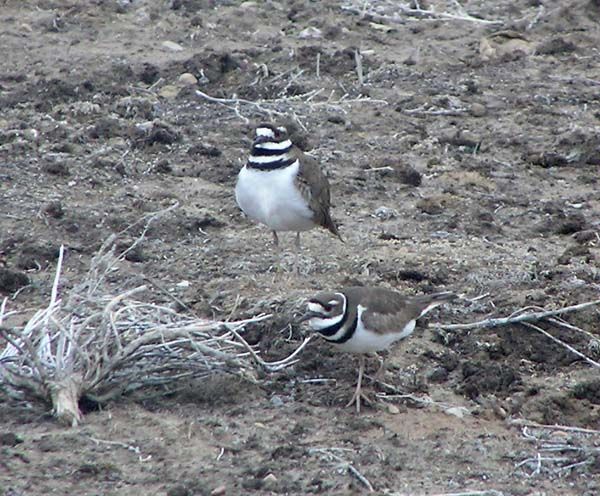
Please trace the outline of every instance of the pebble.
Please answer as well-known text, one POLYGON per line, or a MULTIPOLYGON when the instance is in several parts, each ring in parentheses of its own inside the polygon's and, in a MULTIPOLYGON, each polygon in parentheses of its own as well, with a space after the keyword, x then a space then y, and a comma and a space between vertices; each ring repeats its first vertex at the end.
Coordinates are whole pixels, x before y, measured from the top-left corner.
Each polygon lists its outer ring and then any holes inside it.
POLYGON ((396 405, 392 404, 388 404, 387 407, 388 413, 393 414, 399 414, 400 412, 400 410, 396 405))
POLYGON ((375 209, 374 216, 382 220, 389 220, 395 217, 396 217, 396 213, 394 209, 387 207, 383 206, 379 206, 376 210, 375 209))
POLYGON ((473 103, 471 106, 470 110, 471 114, 475 117, 482 117, 486 115, 487 114, 487 110, 485 106, 481 104, 477 103, 473 103))
POLYGON ((159 95, 160 96, 166 99, 172 99, 176 97, 179 93, 180 89, 180 87, 175 85, 166 85, 162 87, 158 93, 159 95))
POLYGON ((175 42, 167 40, 162 43, 163 47, 173 51, 182 51, 185 49, 181 45, 175 42))
POLYGON ((224 496, 226 493, 226 487, 225 485, 221 485, 212 490, 210 494, 212 496, 224 496))
POLYGON ((275 395, 270 399, 271 404, 275 407, 280 407, 284 406, 284 402, 279 396, 275 395))
POLYGON ((183 73, 179 76, 178 80, 180 83, 186 86, 192 86, 197 84, 198 82, 197 78, 192 74, 190 73, 183 73))
POLYGON ((313 27, 308 27, 300 32, 298 35, 298 38, 303 39, 321 39, 323 36, 322 32, 319 28, 313 27))
POLYGON ((444 411, 446 414, 454 416, 458 418, 464 418, 466 414, 470 414, 470 412, 467 408, 463 407, 452 407, 445 410, 444 411))

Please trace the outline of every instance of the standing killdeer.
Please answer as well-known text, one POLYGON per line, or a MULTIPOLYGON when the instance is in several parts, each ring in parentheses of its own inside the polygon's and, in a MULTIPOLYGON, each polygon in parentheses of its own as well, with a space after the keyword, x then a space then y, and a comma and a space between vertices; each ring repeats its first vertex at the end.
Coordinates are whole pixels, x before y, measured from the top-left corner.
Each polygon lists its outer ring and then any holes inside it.
POLYGON ((418 319, 437 306, 457 297, 453 293, 447 292, 417 296, 406 296, 389 289, 373 287, 350 287, 337 292, 321 292, 307 301, 307 311, 300 321, 308 321, 309 327, 320 334, 323 338, 344 351, 360 354, 357 388, 347 407, 355 403, 359 413, 361 397, 365 398, 361 391, 361 385, 365 364, 364 354, 384 350, 397 341, 405 338, 412 334, 418 319))
POLYGON ((304 154, 292 144, 285 127, 275 127, 269 124, 261 124, 256 128, 255 137, 247 163, 240 171, 235 191, 237 204, 251 218, 267 226, 273 231, 274 243, 278 245, 277 231, 297 231, 296 246, 300 247, 300 232, 319 226, 324 227, 340 238, 336 225, 330 217, 330 193, 328 180, 314 159, 304 154))

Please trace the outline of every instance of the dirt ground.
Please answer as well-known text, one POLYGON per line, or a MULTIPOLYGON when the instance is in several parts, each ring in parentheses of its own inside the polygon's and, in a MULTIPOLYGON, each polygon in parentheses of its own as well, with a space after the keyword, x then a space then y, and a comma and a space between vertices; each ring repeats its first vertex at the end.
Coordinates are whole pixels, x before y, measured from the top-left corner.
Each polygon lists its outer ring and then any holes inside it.
MULTIPOLYGON (((246 318, 268 311, 273 317, 244 331, 267 359, 282 358, 296 348, 308 331, 292 323, 304 299, 318 290, 352 284, 381 285, 412 293, 453 290, 467 299, 434 311, 428 322, 464 323, 509 315, 525 307, 552 309, 598 299, 600 284, 600 2, 592 0, 421 1, 417 5, 438 15, 422 14, 400 2, 151 0, 2 0, 0 4, 0 290, 8 309, 23 311, 2 325, 18 326, 48 302, 60 244, 66 246, 62 287, 64 292, 81 278, 102 241, 148 214, 179 202, 179 207, 153 225, 121 271, 123 288, 142 275, 161 282, 199 315, 217 319, 246 318), (235 204, 233 186, 249 150, 253 126, 263 120, 287 125, 295 142, 320 161, 331 182, 333 210, 345 243, 318 229, 304 234, 299 274, 294 273, 293 234, 283 235, 283 273, 276 271, 278 257, 268 230, 245 219, 235 204), (215 103, 195 92, 227 100, 215 103)), ((0 387, 0 495, 13 496, 57 494, 116 495, 366 494, 370 483, 376 494, 600 495, 599 435, 600 397, 599 369, 541 333, 519 325, 441 332, 424 324, 413 337, 388 352, 384 384, 366 381, 367 392, 378 400, 359 415, 344 406, 356 382, 356 360, 315 339, 295 366, 251 384, 229 375, 191 383, 177 393, 157 398, 123 397, 86 414, 83 425, 68 430, 54 422, 47 405, 9 400, 0 387), (527 427, 524 422, 565 426, 560 428, 527 427)), ((593 308, 564 316, 578 330, 546 322, 539 326, 592 360, 600 361, 600 312, 593 308)))

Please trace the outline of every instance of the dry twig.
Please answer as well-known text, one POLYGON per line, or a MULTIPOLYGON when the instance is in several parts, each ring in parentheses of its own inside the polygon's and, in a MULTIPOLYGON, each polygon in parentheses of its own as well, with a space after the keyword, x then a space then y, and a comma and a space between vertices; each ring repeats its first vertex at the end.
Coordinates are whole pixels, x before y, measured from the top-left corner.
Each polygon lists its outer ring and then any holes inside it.
POLYGON ((340 6, 342 10, 359 15, 362 17, 368 16, 372 19, 382 23, 401 24, 412 17, 422 20, 442 20, 474 22, 489 25, 501 25, 505 22, 501 20, 489 20, 469 15, 460 4, 456 3, 457 7, 456 12, 439 12, 433 9, 424 9, 401 3, 396 1, 380 2, 359 1, 340 6))
POLYGON ((346 471, 356 478, 360 483, 366 487, 369 492, 374 492, 374 489, 370 481, 362 474, 350 463, 334 452, 337 451, 345 451, 340 448, 309 448, 309 454, 318 454, 327 459, 338 462, 338 470, 342 472, 346 471))
POLYGON ((554 316, 577 311, 600 304, 600 300, 596 300, 554 310, 539 312, 520 313, 518 316, 514 314, 508 317, 500 318, 492 318, 465 324, 450 324, 430 323, 429 327, 447 330, 462 330, 488 328, 526 322, 533 322, 542 320, 554 316))
POLYGON ((568 426, 556 426, 544 425, 528 421, 513 421, 513 424, 522 425, 522 435, 529 442, 534 443, 536 451, 533 456, 529 456, 515 464, 515 468, 524 470, 528 468, 527 476, 532 477, 548 474, 564 476, 593 464, 600 455, 600 450, 592 438, 600 433, 599 431, 568 426), (572 433, 566 440, 557 440, 552 432, 559 430, 572 433))

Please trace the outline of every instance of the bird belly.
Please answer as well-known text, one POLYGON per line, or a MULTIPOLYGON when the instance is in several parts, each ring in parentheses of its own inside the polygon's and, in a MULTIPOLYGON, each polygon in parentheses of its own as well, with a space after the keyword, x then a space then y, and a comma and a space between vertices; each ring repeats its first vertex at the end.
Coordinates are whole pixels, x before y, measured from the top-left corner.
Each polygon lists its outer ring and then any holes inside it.
POLYGON ((361 319, 359 319, 356 330, 352 338, 345 342, 338 345, 338 348, 344 351, 354 353, 367 353, 379 351, 389 348, 393 343, 410 335, 414 330, 416 321, 411 321, 402 329, 396 332, 378 333, 372 331, 365 328, 361 319))
POLYGON ((240 171, 236 187, 236 201, 245 214, 275 231, 304 231, 314 227, 313 214, 306 202, 296 187, 294 182, 299 166, 297 162, 289 166, 281 169, 265 171, 244 167, 240 171))

